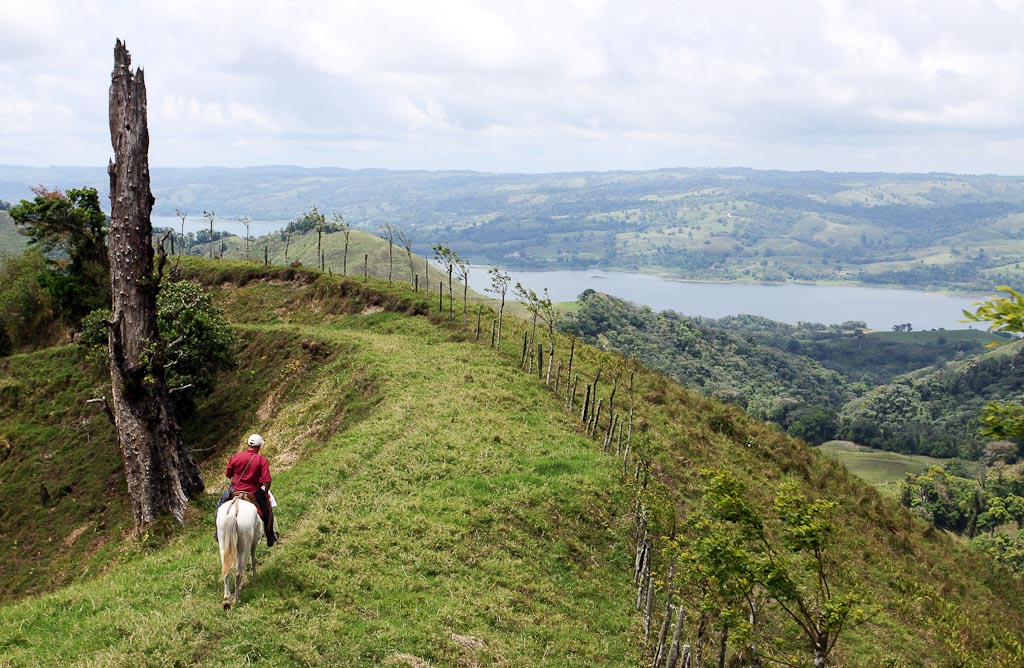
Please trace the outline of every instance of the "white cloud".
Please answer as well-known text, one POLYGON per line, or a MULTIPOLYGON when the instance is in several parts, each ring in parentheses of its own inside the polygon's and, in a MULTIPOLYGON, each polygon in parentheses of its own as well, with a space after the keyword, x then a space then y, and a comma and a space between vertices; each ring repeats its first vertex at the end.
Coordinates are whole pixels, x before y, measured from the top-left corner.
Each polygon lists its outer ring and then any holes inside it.
POLYGON ((114 35, 124 39, 148 81, 154 164, 297 164, 533 171, 731 164, 786 168, 893 169, 1021 172, 1015 153, 1024 134, 1024 48, 1017 32, 1024 23, 1024 2, 1007 0, 729 0, 717 3, 538 0, 337 1, 165 0, 155 2, 44 0, 4 8, 10 36, 0 48, 0 79, 8 86, 6 109, 0 110, 0 162, 103 164, 110 153, 104 114, 114 35))

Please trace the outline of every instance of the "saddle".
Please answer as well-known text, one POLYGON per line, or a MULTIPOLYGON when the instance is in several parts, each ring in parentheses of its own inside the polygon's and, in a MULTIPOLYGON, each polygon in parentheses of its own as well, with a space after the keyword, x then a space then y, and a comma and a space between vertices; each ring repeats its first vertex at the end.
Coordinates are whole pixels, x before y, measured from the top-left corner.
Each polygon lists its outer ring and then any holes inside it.
POLYGON ((259 510, 255 495, 249 492, 236 490, 231 493, 229 500, 234 499, 240 499, 256 505, 259 510))

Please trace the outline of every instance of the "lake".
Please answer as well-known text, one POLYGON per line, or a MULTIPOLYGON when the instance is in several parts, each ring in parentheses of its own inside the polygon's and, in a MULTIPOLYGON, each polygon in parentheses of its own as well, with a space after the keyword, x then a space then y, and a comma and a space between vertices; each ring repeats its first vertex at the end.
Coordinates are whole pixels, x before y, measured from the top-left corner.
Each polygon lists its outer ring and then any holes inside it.
MULTIPOLYGON (((523 271, 505 270, 514 280, 539 293, 546 287, 553 301, 575 301, 579 294, 589 288, 650 307, 657 311, 673 310, 685 315, 717 318, 739 314, 753 314, 788 323, 803 321, 830 324, 853 320, 866 322, 870 329, 888 330, 897 324, 910 323, 914 330, 984 328, 980 325, 961 322, 963 309, 973 310, 972 304, 987 297, 956 296, 914 290, 787 283, 783 284, 720 283, 671 280, 643 274, 596 270, 523 271)), ((475 272, 474 290, 486 280, 486 267, 477 267, 475 272)))
MULTIPOLYGON (((254 220, 249 223, 249 233, 251 240, 285 228, 289 221, 258 221, 254 220)), ((245 225, 236 217, 214 218, 214 232, 227 232, 244 238, 246 233, 245 225)), ((153 227, 172 228, 177 234, 182 231, 181 218, 155 215, 150 217, 153 227)), ((202 230, 209 231, 209 224, 201 214, 195 216, 191 215, 187 216, 184 227, 185 233, 196 233, 202 230)))

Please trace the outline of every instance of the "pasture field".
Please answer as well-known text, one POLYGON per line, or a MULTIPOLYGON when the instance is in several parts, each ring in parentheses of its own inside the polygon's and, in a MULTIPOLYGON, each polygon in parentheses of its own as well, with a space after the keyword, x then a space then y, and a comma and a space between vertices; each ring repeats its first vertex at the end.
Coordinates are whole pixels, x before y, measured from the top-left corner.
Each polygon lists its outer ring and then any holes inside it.
POLYGON ((879 489, 884 494, 895 496, 898 482, 908 474, 920 474, 933 465, 942 466, 948 460, 920 455, 909 455, 879 450, 845 441, 831 441, 814 448, 818 451, 841 463, 853 474, 879 489))

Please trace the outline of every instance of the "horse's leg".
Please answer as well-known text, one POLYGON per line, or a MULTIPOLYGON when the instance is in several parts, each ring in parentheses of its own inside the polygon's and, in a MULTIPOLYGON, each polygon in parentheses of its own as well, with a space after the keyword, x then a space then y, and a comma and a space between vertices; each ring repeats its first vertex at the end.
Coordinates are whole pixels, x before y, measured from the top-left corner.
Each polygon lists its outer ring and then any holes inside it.
POLYGON ((254 577, 256 573, 257 565, 256 553, 257 547, 261 539, 261 531, 258 530, 259 525, 254 527, 253 535, 253 539, 250 545, 251 575, 254 577))

